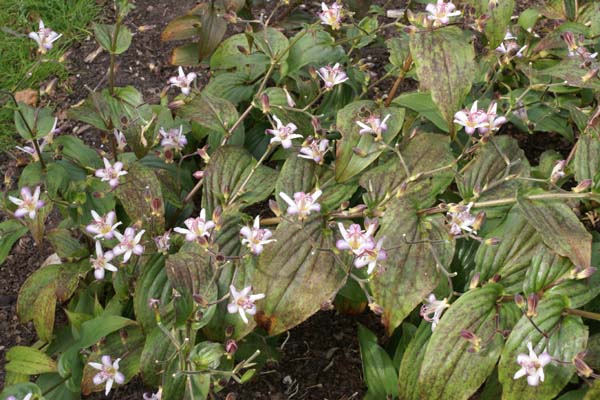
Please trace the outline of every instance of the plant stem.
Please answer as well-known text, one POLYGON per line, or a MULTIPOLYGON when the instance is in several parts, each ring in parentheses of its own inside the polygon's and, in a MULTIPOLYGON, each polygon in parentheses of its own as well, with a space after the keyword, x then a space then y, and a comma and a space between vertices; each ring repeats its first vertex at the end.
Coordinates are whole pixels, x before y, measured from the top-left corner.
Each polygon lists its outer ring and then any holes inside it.
POLYGON ((568 308, 564 310, 567 314, 572 315, 580 316, 584 318, 600 321, 600 314, 592 312, 581 310, 568 308))
POLYGON ((407 72, 408 72, 412 63, 412 57, 410 53, 404 61, 402 68, 387 98, 385 103, 385 107, 389 107, 399 87, 403 81, 407 72))

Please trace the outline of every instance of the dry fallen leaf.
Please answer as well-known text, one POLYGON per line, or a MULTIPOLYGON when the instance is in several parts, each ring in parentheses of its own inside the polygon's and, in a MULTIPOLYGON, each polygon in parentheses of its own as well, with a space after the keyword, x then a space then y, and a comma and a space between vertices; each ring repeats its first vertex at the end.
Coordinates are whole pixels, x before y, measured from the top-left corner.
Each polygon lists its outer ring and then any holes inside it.
POLYGON ((35 106, 37 102, 38 98, 38 92, 30 88, 29 88, 22 90, 15 93, 15 97, 17 102, 22 102, 26 104, 31 106, 35 106))

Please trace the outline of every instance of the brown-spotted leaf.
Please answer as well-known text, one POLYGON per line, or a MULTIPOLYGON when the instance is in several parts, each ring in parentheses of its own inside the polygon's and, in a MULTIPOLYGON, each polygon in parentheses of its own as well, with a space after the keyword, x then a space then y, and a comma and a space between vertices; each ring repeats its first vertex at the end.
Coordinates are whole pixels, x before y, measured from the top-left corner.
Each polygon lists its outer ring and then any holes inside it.
POLYGON ((164 233, 164 202, 160 182, 152 169, 138 162, 134 162, 128 167, 124 182, 119 185, 115 191, 117 197, 120 201, 130 219, 132 224, 139 222, 146 231, 146 237, 152 237, 164 233), (152 213, 152 201, 156 201, 159 205, 156 215, 152 213), (150 202, 146 199, 151 198, 150 202))
POLYGON ((439 282, 440 274, 436 267, 436 258, 447 270, 453 257, 455 243, 450 239, 442 217, 438 215, 425 218, 417 214, 417 207, 408 199, 395 199, 390 202, 381 221, 381 227, 377 235, 377 239, 384 238, 383 248, 388 249, 388 258, 381 263, 385 270, 375 275, 372 281, 372 288, 376 303, 384 308, 383 321, 387 332, 390 336, 394 330, 419 303, 436 288, 439 282))
POLYGON ((161 35, 161 40, 165 41, 182 40, 189 39, 199 34, 201 25, 201 17, 197 15, 184 15, 173 19, 170 21, 164 30, 161 35))
POLYGON ((346 265, 340 265, 331 252, 322 250, 331 248, 333 244, 332 236, 325 232, 325 222, 320 216, 313 216, 301 224, 296 221, 282 221, 272 236, 278 240, 266 246, 253 273, 252 280, 255 293, 265 293, 266 297, 257 304, 259 310, 255 318, 258 324, 266 330, 271 336, 288 330, 302 322, 319 310, 322 304, 330 300, 344 282, 346 265))
POLYGON ((211 259, 209 254, 203 246, 196 242, 186 242, 177 253, 169 256, 165 263, 168 278, 173 288, 181 293, 185 291, 190 294, 195 295, 200 295, 206 301, 211 302, 217 300, 217 289, 215 284, 209 285, 215 272, 211 265, 211 259))
POLYGON ((451 126, 455 112, 461 108, 466 96, 470 90, 475 69, 473 44, 470 37, 457 27, 447 27, 442 29, 430 30, 425 30, 410 36, 410 50, 416 66, 417 75, 422 89, 430 91, 433 100, 446 120, 451 126))
MULTIPOLYGON (((577 267, 585 269, 591 267, 591 254, 592 236, 567 204, 559 200, 533 200, 521 194, 517 198, 518 206, 530 223, 539 233, 544 243, 556 253, 570 259, 577 267)), ((541 191, 530 192, 531 196, 541 191)))

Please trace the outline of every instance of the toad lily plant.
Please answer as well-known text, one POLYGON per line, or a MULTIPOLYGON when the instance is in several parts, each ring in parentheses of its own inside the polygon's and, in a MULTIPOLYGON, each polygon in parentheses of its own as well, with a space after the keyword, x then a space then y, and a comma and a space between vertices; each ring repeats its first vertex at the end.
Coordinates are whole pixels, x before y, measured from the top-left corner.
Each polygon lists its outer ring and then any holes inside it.
MULTIPOLYGON (((357 314, 374 313, 366 320, 380 322, 379 337, 361 325, 357 330, 365 383, 360 398, 467 400, 476 397, 507 400, 600 399, 600 326, 591 320, 600 320, 600 234, 600 141, 599 64, 595 53, 600 47, 597 2, 562 1, 556 6, 518 12, 513 1, 406 3, 406 9, 387 9, 392 2, 332 1, 305 8, 304 2, 278 1, 266 12, 254 2, 216 0, 201 3, 167 24, 160 39, 178 42, 156 80, 157 98, 146 98, 129 76, 118 77, 120 57, 139 36, 128 29, 140 22, 127 15, 134 5, 116 0, 109 21, 91 28, 107 59, 106 79, 98 79, 85 101, 56 113, 44 92, 38 107, 21 102, 16 93, 0 91, 22 142, 5 168, 0 229, 0 261, 4 269, 21 268, 10 253, 13 247, 50 255, 23 281, 14 309, 19 320, 36 331, 35 345, 7 348, 5 383, 0 399, 63 400, 84 398, 94 392, 120 397, 129 381, 141 382, 147 390, 137 398, 178 400, 228 398, 251 378, 264 387, 261 368, 289 356, 288 332, 317 313, 333 313, 354 323, 357 314)), ((40 23, 39 31, 14 36, 32 48, 26 55, 47 63, 60 35, 40 23)), ((29 20, 50 20, 43 10, 27 9, 29 20)), ((342 337, 333 328, 317 326, 333 338, 342 337)), ((337 347, 354 348, 345 334, 337 347)))

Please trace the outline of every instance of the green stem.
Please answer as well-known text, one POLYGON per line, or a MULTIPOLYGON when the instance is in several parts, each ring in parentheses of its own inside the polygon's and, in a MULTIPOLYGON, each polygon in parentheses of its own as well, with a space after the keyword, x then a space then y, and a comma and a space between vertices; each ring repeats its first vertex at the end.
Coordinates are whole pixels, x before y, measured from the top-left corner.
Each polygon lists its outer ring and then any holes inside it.
POLYGON ((592 312, 575 309, 568 308, 564 311, 568 314, 573 315, 580 316, 584 318, 600 321, 600 314, 592 312))

